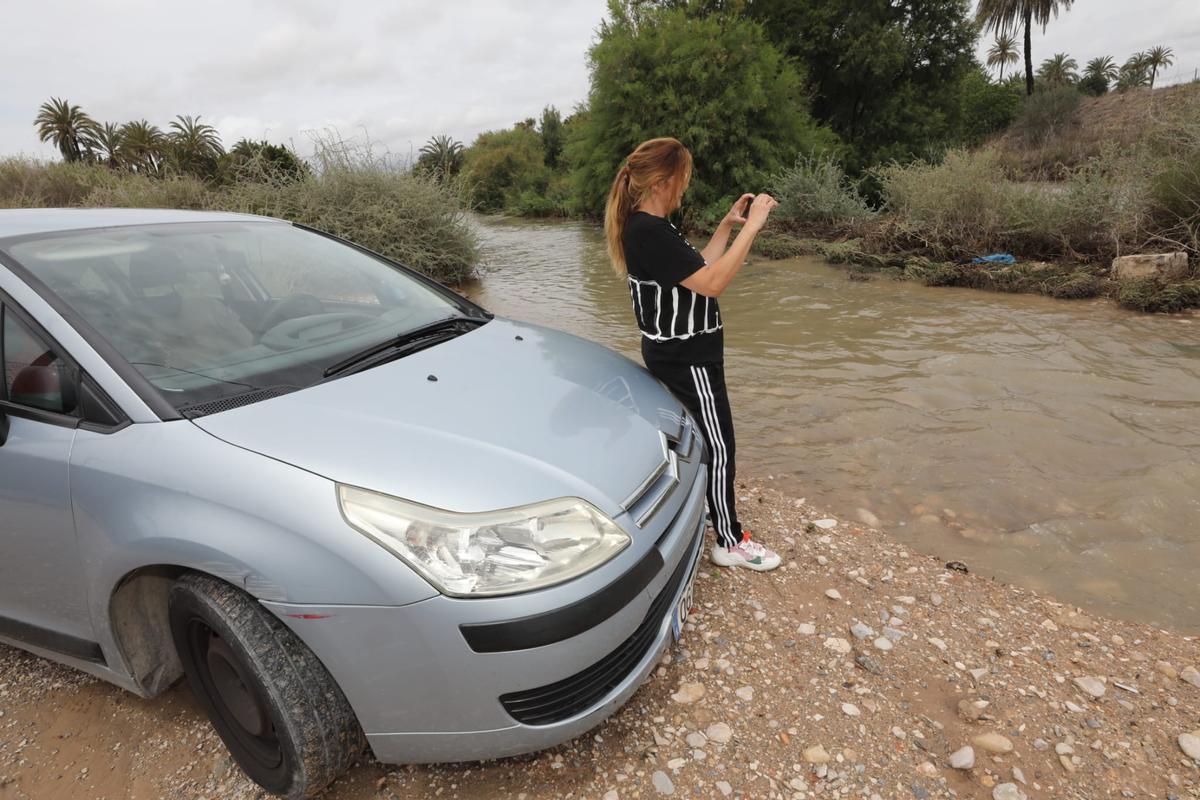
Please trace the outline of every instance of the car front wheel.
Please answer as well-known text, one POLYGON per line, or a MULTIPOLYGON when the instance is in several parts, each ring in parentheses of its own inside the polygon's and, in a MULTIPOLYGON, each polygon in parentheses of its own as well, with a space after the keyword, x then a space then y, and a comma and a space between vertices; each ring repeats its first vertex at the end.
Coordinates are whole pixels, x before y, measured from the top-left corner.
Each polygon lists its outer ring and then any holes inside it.
POLYGON ((229 584, 207 575, 189 574, 180 578, 169 592, 169 615, 174 643, 192 689, 235 760, 250 778, 272 793, 291 798, 312 798, 343 773, 363 750, 364 739, 356 717, 334 679, 303 642, 251 596, 229 584))

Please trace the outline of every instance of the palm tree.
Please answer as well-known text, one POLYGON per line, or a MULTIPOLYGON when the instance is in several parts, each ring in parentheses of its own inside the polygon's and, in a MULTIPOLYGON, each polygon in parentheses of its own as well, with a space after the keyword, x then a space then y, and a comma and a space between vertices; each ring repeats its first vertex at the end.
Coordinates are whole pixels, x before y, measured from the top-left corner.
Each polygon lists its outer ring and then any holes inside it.
POLYGON ((87 138, 96 127, 96 123, 77 105, 73 105, 62 99, 54 98, 41 105, 34 123, 38 127, 39 140, 43 142, 51 141, 58 149, 66 162, 83 160, 87 138))
POLYGON ((126 164, 136 171, 151 175, 160 173, 165 154, 166 138, 160 129, 143 119, 127 123, 121 126, 120 131, 123 139, 126 164))
POLYGON ((1119 70, 1115 62, 1110 55, 1091 59, 1088 63, 1085 69, 1084 77, 1091 78, 1102 78, 1106 83, 1115 80, 1119 74, 1119 70))
POLYGON ((1123 92, 1131 89, 1150 85, 1150 80, 1148 54, 1144 52, 1138 52, 1131 56, 1120 69, 1117 85, 1117 89, 1123 92))
POLYGON ((449 177, 455 175, 461 169, 464 158, 464 147, 462 143, 454 140, 448 135, 443 134, 432 137, 425 145, 420 148, 417 164, 419 168, 428 170, 441 177, 449 177))
POLYGON ((171 155, 176 167, 183 172, 189 172, 201 177, 213 177, 216 171, 217 160, 224 152, 219 136, 214 128, 200 121, 200 116, 180 115, 169 125, 171 132, 167 135, 171 155))
POLYGON ((986 28, 1001 34, 1016 26, 1020 22, 1024 26, 1024 54, 1027 94, 1032 95, 1034 88, 1034 77, 1031 47, 1031 26, 1034 21, 1038 22, 1044 30, 1051 18, 1057 16, 1060 10, 1066 11, 1071 7, 1073 0, 980 0, 975 17, 986 28))
POLYGON ((1003 82, 1005 65, 1018 62, 1020 56, 1018 51, 1016 38, 1010 34, 999 34, 996 38, 994 43, 988 51, 987 63, 989 67, 999 66, 999 75, 998 82, 1003 82))
POLYGON ((1159 45, 1144 53, 1146 64, 1150 70, 1150 87, 1153 88, 1158 68, 1166 68, 1174 63, 1173 54, 1173 50, 1159 45))
POLYGON ((124 147, 124 139, 122 128, 112 123, 104 123, 102 126, 98 125, 88 138, 87 148, 95 153, 96 159, 105 161, 109 167, 115 169, 120 168, 124 147))
POLYGON ((1074 84, 1078 79, 1076 59, 1068 57, 1066 53, 1058 53, 1052 58, 1044 60, 1038 70, 1038 77, 1050 84, 1057 85, 1074 84))

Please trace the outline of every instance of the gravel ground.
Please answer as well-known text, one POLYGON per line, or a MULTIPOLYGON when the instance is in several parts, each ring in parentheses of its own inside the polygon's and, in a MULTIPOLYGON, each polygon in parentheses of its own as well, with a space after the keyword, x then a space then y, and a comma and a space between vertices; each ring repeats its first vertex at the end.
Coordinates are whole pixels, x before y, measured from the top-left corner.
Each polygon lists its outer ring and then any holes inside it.
MULTIPOLYGON (((784 556, 785 567, 767 575, 704 569, 697 586, 697 605, 680 644, 624 709, 589 735, 540 754, 488 763, 389 768, 366 759, 325 795, 336 800, 375 798, 649 798, 666 797, 827 798, 1200 798, 1200 641, 1135 623, 1098 618, 1040 595, 962 572, 860 524, 831 518, 759 481, 742 487, 743 518, 784 556)), ((231 761, 183 685, 150 702, 13 649, 0 647, 0 798, 263 798, 231 761)))

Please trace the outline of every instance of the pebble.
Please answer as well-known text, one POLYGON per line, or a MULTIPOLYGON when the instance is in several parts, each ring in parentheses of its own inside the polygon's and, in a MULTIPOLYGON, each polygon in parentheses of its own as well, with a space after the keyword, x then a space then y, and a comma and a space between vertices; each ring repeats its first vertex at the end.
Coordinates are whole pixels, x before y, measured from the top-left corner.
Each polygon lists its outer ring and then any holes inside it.
POLYGON ((729 725, 722 722, 711 724, 704 733, 708 740, 722 744, 728 743, 732 738, 732 731, 729 725))
POLYGON ((1073 681, 1076 686, 1095 699, 1101 698, 1106 693, 1106 687, 1103 679, 1089 676, 1075 678, 1073 681))
POLYGON ((832 589, 827 589, 824 593, 826 597, 833 600, 838 601, 842 600, 842 596, 838 590, 830 588, 832 589))
POLYGON ((749 702, 753 700, 754 690, 752 686, 744 686, 737 689, 735 693, 737 697, 744 701, 749 702))
POLYGON ((1179 674, 1180 679, 1200 689, 1200 670, 1198 670, 1193 666, 1189 666, 1181 670, 1179 674))
POLYGON ((723 796, 729 796, 732 792, 732 785, 725 781, 717 781, 714 786, 720 791, 723 796))
POLYGON ((975 736, 971 740, 972 744, 977 747, 988 752, 1000 754, 1006 754, 1010 752, 1014 749, 1011 741, 1005 736, 995 733, 990 732, 975 736))
POLYGON ((875 634, 874 630, 870 627, 860 622, 856 622, 850 629, 855 638, 860 639, 865 639, 869 637, 873 637, 875 634))
POLYGON ((819 528, 826 530, 836 527, 838 523, 837 520, 830 518, 825 518, 823 519, 817 520, 813 523, 819 528))
POLYGON ((868 526, 874 528, 879 528, 881 525, 880 521, 877 516, 870 511, 864 508, 858 508, 856 512, 859 521, 868 526))
POLYGON ((683 758, 676 758, 668 761, 667 764, 668 769, 677 770, 683 767, 687 762, 687 760, 683 758))
POLYGON ((959 701, 957 707, 959 716, 969 722, 977 721, 983 714, 986 708, 990 705, 988 701, 965 699, 959 701))
POLYGON ((1178 679, 1179 675, 1178 671, 1168 661, 1161 661, 1156 662, 1156 669, 1162 674, 1172 680, 1178 679))
POLYGON ((940 651, 944 652, 947 650, 947 646, 944 640, 936 637, 929 637, 927 640, 929 644, 933 645, 935 647, 940 651))
POLYGON ((954 752, 950 757, 949 762, 952 768, 963 770, 968 770, 974 767, 975 759, 975 755, 974 750, 971 746, 967 745, 954 752))
POLYGON ((675 790, 674 784, 671 780, 662 770, 653 772, 651 780, 654 787, 660 794, 667 795, 673 795, 675 790))
POLYGON ((1067 709, 1073 713, 1082 713, 1085 709, 1071 701, 1065 701, 1064 705, 1067 709))
POLYGON ((690 747, 697 748, 701 748, 708 742, 707 738, 704 734, 697 732, 689 733, 685 740, 690 747))
POLYGON ((801 623, 797 629, 797 633, 801 635, 814 635, 816 632, 816 627, 811 623, 801 623))
POLYGON ((1027 795, 1025 795, 1015 783, 1004 783, 995 787, 992 794, 993 800, 1027 800, 1027 795))
POLYGON ((861 712, 855 704, 847 703, 841 703, 841 709, 845 715, 855 717, 860 716, 861 712))
POLYGON ((886 637, 879 637, 874 640, 874 647, 879 650, 884 651, 890 651, 894 646, 891 640, 886 637))
POLYGON ((616 790, 610 790, 603 795, 603 800, 618 800, 619 796, 616 790))
POLYGON ((825 648, 842 655, 851 653, 851 646, 849 642, 843 638, 835 637, 825 638, 824 645, 825 648))
POLYGON ((931 762, 925 761, 920 764, 917 769, 924 776, 932 778, 937 776, 937 769, 931 762))
POLYGON ((1182 734, 1178 737, 1178 743, 1182 751, 1188 756, 1200 763, 1200 729, 1190 734, 1186 733, 1182 734))
POLYGON ((930 596, 930 601, 935 607, 939 607, 943 604, 944 600, 940 594, 935 593, 930 596))
POLYGON ((803 754, 805 761, 812 764, 826 764, 832 760, 830 756, 824 748, 820 745, 816 745, 806 749, 803 754))
POLYGON ((683 704, 688 704, 696 702, 705 695, 705 686, 701 683, 691 682, 687 682, 682 684, 677 692, 672 695, 672 699, 677 702, 683 704))

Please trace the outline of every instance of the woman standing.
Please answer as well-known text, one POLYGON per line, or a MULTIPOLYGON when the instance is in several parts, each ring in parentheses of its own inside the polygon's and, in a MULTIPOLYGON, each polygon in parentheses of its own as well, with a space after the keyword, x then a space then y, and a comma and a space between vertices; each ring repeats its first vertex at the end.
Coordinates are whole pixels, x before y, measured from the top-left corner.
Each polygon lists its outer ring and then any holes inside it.
POLYGON ((658 138, 644 142, 628 158, 614 180, 606 206, 605 229, 609 254, 618 273, 627 278, 637 322, 642 334, 642 352, 647 369, 673 391, 700 424, 712 455, 707 492, 708 510, 718 538, 710 556, 717 565, 765 571, 779 566, 780 556, 751 539, 738 520, 735 505, 735 449, 733 421, 724 378, 722 320, 717 299, 739 271, 753 241, 777 203, 769 194, 743 195, 726 214, 704 251, 697 251, 665 217, 678 208, 691 178, 692 160, 690 152, 674 138, 658 138), (743 228, 727 249, 733 225, 743 228))

